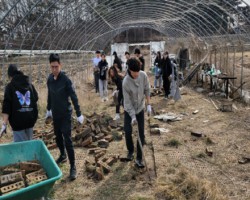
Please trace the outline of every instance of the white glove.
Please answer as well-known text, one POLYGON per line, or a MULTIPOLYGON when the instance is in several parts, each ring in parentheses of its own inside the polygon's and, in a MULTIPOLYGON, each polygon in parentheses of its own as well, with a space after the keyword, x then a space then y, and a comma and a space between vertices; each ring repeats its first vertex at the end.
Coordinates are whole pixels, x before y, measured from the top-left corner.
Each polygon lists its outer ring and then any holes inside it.
POLYGON ((5 132, 6 135, 7 131, 6 133, 7 129, 7 124, 4 123, 3 122, 2 127, 0 131, 0 139, 2 137, 5 132))
POLYGON ((148 116, 151 116, 152 110, 152 109, 151 105, 147 105, 147 112, 148 116))
POLYGON ((50 109, 49 111, 47 110, 45 118, 47 119, 47 118, 51 117, 52 119, 52 111, 50 109))
POLYGON ((113 91, 112 96, 116 96, 115 95, 117 91, 118 90, 114 90, 114 93, 113 91))
POLYGON ((81 124, 83 124, 84 120, 84 116, 83 115, 79 115, 81 116, 77 117, 77 121, 81 124))
POLYGON ((137 122, 136 118, 133 118, 131 122, 132 127, 133 126, 137 124, 137 122))

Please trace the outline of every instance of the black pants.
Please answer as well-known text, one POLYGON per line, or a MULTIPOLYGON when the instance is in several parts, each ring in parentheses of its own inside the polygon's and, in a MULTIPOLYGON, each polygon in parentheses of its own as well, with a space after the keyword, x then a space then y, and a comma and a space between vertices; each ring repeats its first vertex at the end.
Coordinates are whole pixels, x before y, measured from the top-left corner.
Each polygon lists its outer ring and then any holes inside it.
POLYGON ((56 142, 61 154, 61 155, 65 155, 65 148, 66 148, 68 156, 70 163, 70 165, 74 165, 75 163, 75 156, 72 139, 71 138, 71 115, 67 115, 67 116, 60 118, 53 119, 54 125, 54 132, 56 136, 56 142))
POLYGON ((97 94, 99 91, 99 80, 100 76, 99 72, 95 72, 94 75, 94 81, 96 92, 97 94))
MULTIPOLYGON (((133 153, 134 151, 134 146, 132 136, 132 127, 131 122, 132 120, 128 113, 125 110, 124 115, 124 127, 126 143, 127 148, 129 153, 133 153)), ((141 142, 143 146, 145 142, 144 127, 144 110, 143 110, 138 114, 137 113, 136 117, 138 124, 139 134, 141 141, 141 142)), ((137 141, 137 159, 142 159, 142 154, 140 146, 138 140, 137 141)))
POLYGON ((165 97, 169 97, 168 96, 170 93, 170 84, 169 77, 165 76, 163 76, 163 86, 165 93, 165 97))
POLYGON ((116 113, 120 113, 120 106, 123 105, 123 95, 122 90, 123 89, 119 90, 118 97, 118 105, 116 105, 116 113))

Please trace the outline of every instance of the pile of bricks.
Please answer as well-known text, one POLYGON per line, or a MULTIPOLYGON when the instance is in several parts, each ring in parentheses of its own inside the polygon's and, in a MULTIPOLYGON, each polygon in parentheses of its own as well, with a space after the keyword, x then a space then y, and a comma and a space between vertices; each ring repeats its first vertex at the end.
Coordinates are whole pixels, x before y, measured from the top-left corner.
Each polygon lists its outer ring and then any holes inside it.
POLYGON ((85 163, 86 171, 88 175, 88 178, 92 178, 98 180, 102 180, 104 179, 104 175, 109 173, 112 171, 111 166, 118 161, 119 157, 119 155, 113 154, 106 155, 107 150, 105 148, 101 148, 97 147, 99 148, 93 148, 88 150, 88 154, 91 155, 93 155, 92 160, 90 159, 85 159, 85 163))
MULTIPOLYGON (((94 113, 92 114, 85 114, 86 118, 84 124, 85 125, 79 125, 76 120, 73 119, 72 126, 73 127, 72 134, 72 138, 74 146, 78 147, 95 148, 99 147, 106 148, 110 145, 109 144, 113 139, 118 140, 122 140, 122 135, 123 127, 118 123, 112 119, 109 115, 105 114, 98 114, 94 113)), ((53 149, 57 147, 56 145, 55 136, 53 130, 52 119, 47 119, 44 126, 45 127, 41 128, 34 129, 34 139, 42 139, 45 143, 49 149, 53 149)))
POLYGON ((14 191, 21 189, 48 179, 46 173, 41 166, 38 161, 28 161, 26 162, 21 162, 16 164, 10 165, 3 167, 0 168, 0 196, 3 195, 7 194, 14 191))

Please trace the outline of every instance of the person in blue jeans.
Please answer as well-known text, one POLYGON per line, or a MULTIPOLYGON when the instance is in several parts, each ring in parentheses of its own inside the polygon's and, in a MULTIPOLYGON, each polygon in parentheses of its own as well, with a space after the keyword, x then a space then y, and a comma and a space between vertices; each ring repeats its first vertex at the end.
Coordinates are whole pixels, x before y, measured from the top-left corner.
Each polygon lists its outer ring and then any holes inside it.
POLYGON ((34 86, 29 82, 29 77, 24 75, 23 72, 19 71, 16 65, 11 64, 8 68, 8 75, 11 81, 5 88, 3 104, 2 109, 3 116, 3 120, 2 127, 0 133, 1 138, 5 132, 6 133, 8 121, 12 127, 13 133, 13 138, 14 142, 19 142, 28 140, 32 140, 33 134, 33 127, 37 121, 38 115, 37 103, 38 99, 38 95, 36 90, 34 86))
POLYGON ((157 88, 158 83, 157 85, 158 81, 159 83, 159 87, 160 89, 162 84, 162 80, 161 73, 162 75, 161 62, 161 52, 159 51, 158 50, 156 58, 154 62, 155 69, 154 72, 155 76, 154 85, 154 89, 157 88))
MULTIPOLYGON (((150 103, 150 86, 148 78, 146 72, 139 70, 141 69, 139 61, 135 58, 128 59, 128 70, 126 75, 123 81, 123 86, 124 108, 125 112, 124 113, 124 128, 125 134, 126 144, 128 151, 127 159, 132 161, 134 156, 133 157, 134 151, 134 146, 132 136, 132 126, 138 126, 139 136, 143 146, 145 142, 144 125, 144 117, 145 99, 146 97, 147 109, 147 114, 151 116, 151 111, 152 111, 150 103)), ((138 167, 144 167, 142 160, 142 149, 137 141, 137 154, 135 162, 138 167)))

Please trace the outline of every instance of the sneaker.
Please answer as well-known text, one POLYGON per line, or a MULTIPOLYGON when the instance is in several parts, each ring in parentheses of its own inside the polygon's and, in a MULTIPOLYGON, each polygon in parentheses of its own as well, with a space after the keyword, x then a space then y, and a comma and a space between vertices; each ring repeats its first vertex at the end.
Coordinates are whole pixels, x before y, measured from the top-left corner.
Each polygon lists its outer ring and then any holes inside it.
POLYGON ((58 159, 56 161, 57 164, 63 163, 67 161, 67 156, 65 155, 60 155, 58 159))
POLYGON ((137 159, 136 158, 135 163, 138 168, 144 168, 145 167, 141 159, 137 159))
POLYGON ((128 153, 127 158, 128 161, 132 161, 134 158, 134 157, 133 153, 128 153))
POLYGON ((105 102, 105 98, 102 98, 101 101, 104 102, 105 102))
POLYGON ((106 98, 104 98, 105 101, 109 101, 108 100, 107 96, 106 98))
POLYGON ((115 122, 115 120, 119 120, 120 118, 120 114, 118 112, 113 119, 115 122))
POLYGON ((72 179, 72 181, 76 179, 77 175, 77 173, 75 165, 73 165, 70 169, 70 176, 69 177, 71 181, 72 179))
POLYGON ((165 96, 164 99, 167 100, 168 100, 168 96, 165 96))

